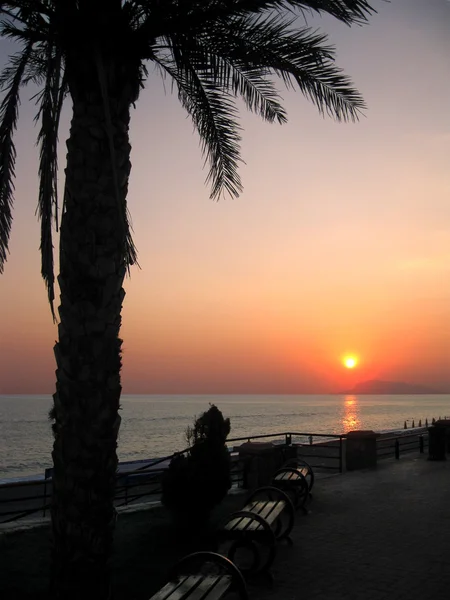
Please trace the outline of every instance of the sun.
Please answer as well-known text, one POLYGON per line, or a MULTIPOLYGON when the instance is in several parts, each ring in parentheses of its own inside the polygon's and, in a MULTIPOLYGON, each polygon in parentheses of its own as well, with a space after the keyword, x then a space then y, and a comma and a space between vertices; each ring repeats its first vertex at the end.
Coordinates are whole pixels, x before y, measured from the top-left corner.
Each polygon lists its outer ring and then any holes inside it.
POLYGON ((346 356, 345 358, 344 356, 343 362, 344 366, 349 369, 353 369, 357 364, 358 363, 358 359, 354 356, 346 356))

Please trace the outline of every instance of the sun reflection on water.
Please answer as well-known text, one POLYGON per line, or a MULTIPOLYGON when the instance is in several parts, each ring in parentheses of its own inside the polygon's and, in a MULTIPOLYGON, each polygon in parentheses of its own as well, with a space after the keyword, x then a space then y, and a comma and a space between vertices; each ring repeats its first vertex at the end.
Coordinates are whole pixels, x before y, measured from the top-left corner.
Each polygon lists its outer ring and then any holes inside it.
POLYGON ((352 430, 361 429, 360 410, 358 399, 357 396, 351 395, 345 396, 342 418, 342 423, 343 431, 347 432, 352 430))

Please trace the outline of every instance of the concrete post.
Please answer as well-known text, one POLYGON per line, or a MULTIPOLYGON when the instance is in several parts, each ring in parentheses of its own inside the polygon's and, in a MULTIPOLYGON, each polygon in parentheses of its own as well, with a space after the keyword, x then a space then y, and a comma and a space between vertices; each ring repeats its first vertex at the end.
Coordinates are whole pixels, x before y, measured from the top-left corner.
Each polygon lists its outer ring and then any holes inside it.
POLYGON ((271 443, 257 442, 248 442, 243 444, 239 448, 239 457, 244 463, 244 487, 251 489, 262 486, 269 485, 276 470, 281 467, 283 460, 283 447, 278 447, 271 443))
POLYGON ((346 451, 346 468, 348 471, 367 468, 372 468, 377 466, 377 448, 376 441, 380 434, 370 430, 357 430, 348 432, 347 436, 346 451))

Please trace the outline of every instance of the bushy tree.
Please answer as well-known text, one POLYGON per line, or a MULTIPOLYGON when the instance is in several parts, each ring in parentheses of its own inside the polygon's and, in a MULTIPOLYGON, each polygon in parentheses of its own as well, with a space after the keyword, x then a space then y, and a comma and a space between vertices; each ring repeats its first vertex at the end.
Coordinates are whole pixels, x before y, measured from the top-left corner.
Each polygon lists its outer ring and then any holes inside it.
POLYGON ((163 478, 163 489, 162 502, 173 514, 178 524, 187 527, 191 526, 197 527, 207 520, 213 508, 223 500, 231 486, 231 465, 230 454, 225 443, 230 430, 230 420, 224 418, 222 413, 215 405, 211 405, 209 409, 196 419, 192 428, 188 427, 186 434, 191 446, 187 456, 179 455, 173 459, 163 478))

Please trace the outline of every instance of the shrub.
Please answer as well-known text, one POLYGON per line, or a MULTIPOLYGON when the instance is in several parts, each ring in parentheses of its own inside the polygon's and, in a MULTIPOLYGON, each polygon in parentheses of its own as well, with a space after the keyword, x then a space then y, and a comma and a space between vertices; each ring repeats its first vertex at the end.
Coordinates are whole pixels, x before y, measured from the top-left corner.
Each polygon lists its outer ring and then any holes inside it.
POLYGON ((192 428, 188 426, 186 436, 191 446, 187 456, 181 455, 173 458, 163 477, 162 484, 162 502, 172 513, 178 524, 186 527, 193 526, 197 527, 207 520, 213 508, 221 502, 231 486, 231 465, 229 452, 225 444, 228 435, 230 431, 230 419, 224 419, 222 412, 214 405, 210 405, 209 409, 196 419, 192 428))

